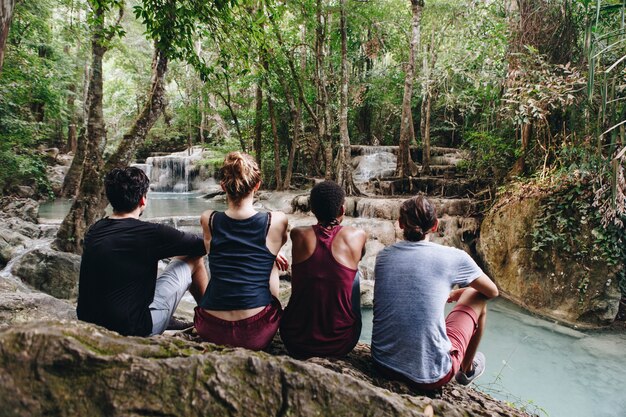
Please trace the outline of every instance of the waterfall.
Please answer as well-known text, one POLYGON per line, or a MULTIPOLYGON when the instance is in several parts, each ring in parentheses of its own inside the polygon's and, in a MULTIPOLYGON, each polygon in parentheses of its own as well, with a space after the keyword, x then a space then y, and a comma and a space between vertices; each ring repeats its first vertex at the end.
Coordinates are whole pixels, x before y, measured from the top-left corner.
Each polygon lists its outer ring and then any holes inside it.
POLYGON ((384 146, 359 146, 357 151, 359 155, 353 158, 353 165, 355 168, 353 175, 356 182, 361 183, 367 182, 372 178, 380 178, 393 176, 395 172, 397 161, 397 156, 393 153, 393 149, 398 147, 384 146))
POLYGON ((147 158, 145 164, 133 164, 144 171, 150 180, 150 190, 157 192, 168 192, 183 193, 192 191, 194 189, 193 184, 199 173, 199 168, 193 164, 202 158, 202 148, 192 148, 187 151, 179 152, 164 156, 154 156, 147 158))

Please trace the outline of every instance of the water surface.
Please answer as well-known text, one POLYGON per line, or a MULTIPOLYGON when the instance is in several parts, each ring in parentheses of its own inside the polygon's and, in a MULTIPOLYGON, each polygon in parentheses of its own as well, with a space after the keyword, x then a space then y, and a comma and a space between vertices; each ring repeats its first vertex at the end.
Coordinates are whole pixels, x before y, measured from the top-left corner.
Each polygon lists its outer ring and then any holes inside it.
MULTIPOLYGON (((202 198, 202 194, 194 193, 179 193, 149 192, 146 208, 141 219, 146 219, 158 217, 185 216, 200 216, 204 210, 210 209, 225 210, 227 206, 225 202, 202 198)), ((72 199, 58 199, 43 203, 39 206, 39 217, 43 222, 47 221, 63 219, 71 207, 72 203, 72 199)), ((110 206, 107 211, 110 212, 110 206)))
MULTIPOLYGON (((559 417, 626 417, 626 371, 626 334, 613 332, 580 332, 531 316, 512 304, 503 300, 497 300, 490 303, 487 327, 480 348, 487 358, 486 372, 476 383, 477 388, 499 399, 510 402, 517 407, 542 416, 559 417)), ((372 328, 372 309, 363 310, 363 328, 360 340, 370 344, 372 328)))

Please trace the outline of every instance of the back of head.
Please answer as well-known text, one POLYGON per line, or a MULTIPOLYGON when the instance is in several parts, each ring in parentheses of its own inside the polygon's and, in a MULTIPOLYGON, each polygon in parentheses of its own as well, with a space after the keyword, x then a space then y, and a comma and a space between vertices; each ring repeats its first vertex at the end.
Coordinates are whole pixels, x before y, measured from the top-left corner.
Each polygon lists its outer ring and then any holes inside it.
POLYGON ((149 180, 145 173, 140 169, 135 167, 127 167, 123 168, 115 168, 106 175, 104 180, 106 195, 115 212, 120 213, 129 213, 136 209, 142 197, 146 195, 149 188, 149 180))
POLYGON ((418 195, 407 200, 401 205, 399 222, 403 227, 404 238, 409 241, 420 241, 424 239, 426 235, 435 225, 437 221, 437 215, 434 207, 423 195, 418 195))
POLYGON ((345 201, 345 192, 341 186, 332 181, 324 181, 315 185, 311 191, 310 196, 310 203, 311 209, 320 224, 329 224, 338 218, 341 214, 341 209, 345 201))
POLYGON ((250 155, 238 151, 229 153, 225 158, 223 165, 219 172, 221 183, 225 191, 232 202, 239 203, 245 197, 251 193, 256 185, 260 183, 261 179, 261 174, 258 166, 255 161, 250 155))

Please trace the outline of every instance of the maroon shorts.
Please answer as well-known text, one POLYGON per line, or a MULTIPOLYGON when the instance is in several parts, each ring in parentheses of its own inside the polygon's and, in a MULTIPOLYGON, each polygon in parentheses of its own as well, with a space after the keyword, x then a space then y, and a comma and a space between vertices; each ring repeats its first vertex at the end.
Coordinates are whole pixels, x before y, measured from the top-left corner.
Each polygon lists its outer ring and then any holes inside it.
POLYGON ((451 358, 452 364, 451 370, 440 380, 433 383, 426 384, 418 383, 395 371, 375 363, 377 370, 388 378, 402 381, 418 390, 436 390, 448 383, 461 368, 461 364, 470 341, 476 330, 478 321, 478 317, 474 309, 466 305, 461 304, 457 304, 448 315, 445 320, 446 326, 446 332, 452 346, 449 353, 451 358))
POLYGON ((198 333, 203 340, 220 345, 224 345, 234 347, 241 347, 253 350, 262 350, 268 347, 276 333, 279 327, 280 319, 283 311, 280 302, 274 297, 272 303, 256 314, 248 318, 236 321, 227 321, 214 316, 199 307, 195 308, 194 324, 198 333))

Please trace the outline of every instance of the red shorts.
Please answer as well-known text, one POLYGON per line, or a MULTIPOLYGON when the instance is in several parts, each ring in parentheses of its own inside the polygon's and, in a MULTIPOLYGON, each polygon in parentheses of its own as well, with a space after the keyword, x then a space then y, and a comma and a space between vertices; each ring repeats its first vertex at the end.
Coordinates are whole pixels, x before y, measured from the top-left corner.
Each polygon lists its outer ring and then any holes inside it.
POLYGON ((268 347, 275 335, 278 329, 283 310, 278 299, 274 298, 272 303, 256 314, 248 318, 236 321, 227 321, 214 316, 199 307, 195 307, 194 325, 200 337, 207 342, 234 347, 241 347, 253 350, 262 350, 268 347))
POLYGON ((449 353, 451 358, 452 364, 451 370, 442 378, 438 381, 428 384, 416 383, 405 376, 399 373, 375 363, 377 370, 389 378, 402 381, 418 390, 436 390, 448 383, 461 368, 461 364, 470 341, 476 330, 478 321, 478 317, 474 309, 466 305, 461 304, 457 304, 448 315, 445 320, 446 326, 446 332, 452 346, 449 353))

